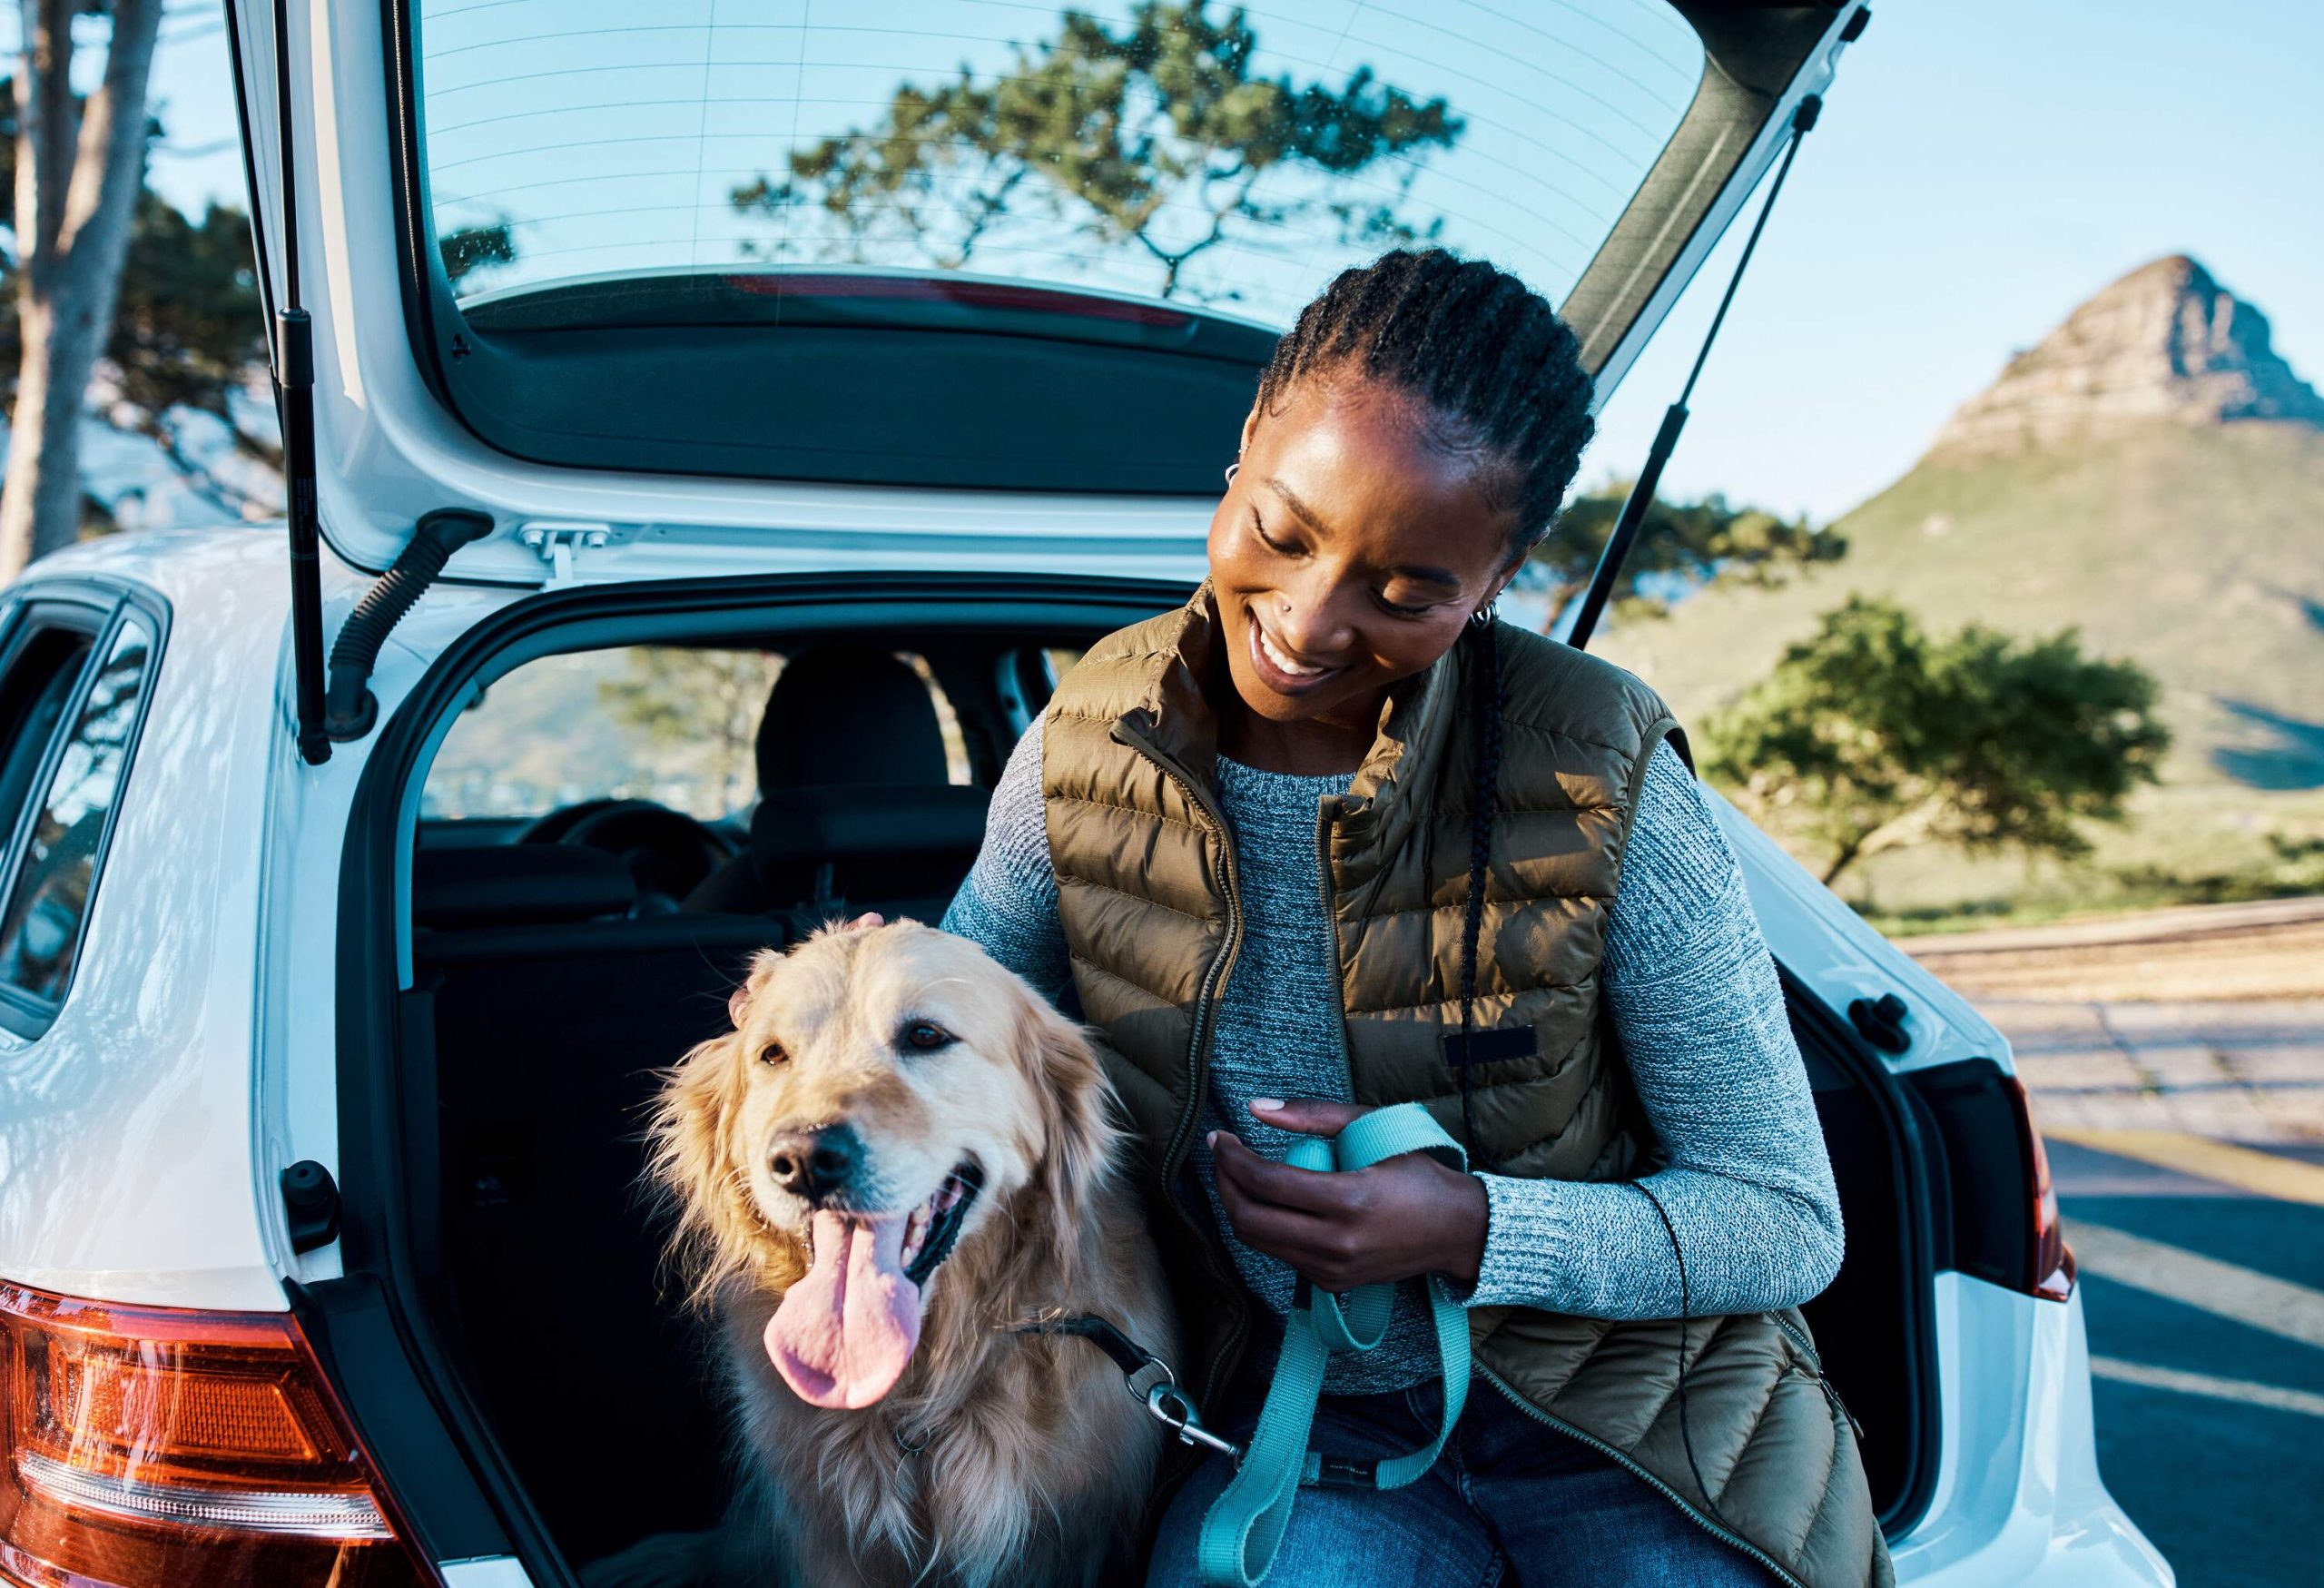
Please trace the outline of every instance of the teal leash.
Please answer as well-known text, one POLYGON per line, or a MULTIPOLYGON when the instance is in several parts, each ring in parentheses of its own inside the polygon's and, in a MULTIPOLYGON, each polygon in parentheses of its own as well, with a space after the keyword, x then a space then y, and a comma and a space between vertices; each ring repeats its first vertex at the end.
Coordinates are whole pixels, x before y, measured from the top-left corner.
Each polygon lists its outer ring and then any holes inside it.
MULTIPOLYGON (((1256 1588, 1270 1572, 1302 1485, 1390 1489, 1411 1484, 1427 1472, 1439 1456, 1463 1409, 1471 1366, 1468 1318, 1439 1274, 1424 1279, 1443 1371, 1443 1412, 1435 1438, 1425 1446, 1389 1458, 1343 1458, 1308 1450, 1308 1442, 1329 1356, 1335 1350, 1365 1352, 1380 1345, 1389 1317, 1394 1286, 1382 1283, 1360 1287, 1342 1300, 1299 1279, 1275 1376, 1255 1432, 1232 1479, 1204 1518, 1198 1543, 1198 1567, 1205 1588, 1256 1588)), ((1291 1166, 1315 1171, 1353 1172, 1403 1153, 1423 1151, 1463 1173, 1468 1168, 1464 1149, 1417 1104, 1400 1104, 1359 1116, 1332 1141, 1303 1137, 1285 1156, 1291 1166)))

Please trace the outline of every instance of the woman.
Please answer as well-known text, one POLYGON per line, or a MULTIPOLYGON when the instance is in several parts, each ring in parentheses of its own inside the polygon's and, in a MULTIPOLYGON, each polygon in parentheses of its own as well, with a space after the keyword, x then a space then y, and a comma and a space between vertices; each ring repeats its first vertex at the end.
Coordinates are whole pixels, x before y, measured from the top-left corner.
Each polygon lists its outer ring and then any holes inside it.
MULTIPOLYGON (((1815 1372, 1795 1307, 1829 1283, 1843 1248, 1837 1200, 1799 1054, 1738 870, 1649 690, 1619 670, 1492 620, 1494 602, 1561 505, 1592 425, 1576 340, 1542 299, 1490 264, 1409 250, 1342 274, 1285 336, 1263 378, 1208 535, 1210 579, 1188 606, 1094 646, 1019 744, 996 792, 984 849, 942 922, 1047 990, 1071 988, 1107 1042, 1196 1361, 1180 1365, 1213 1425, 1250 1426, 1297 1275, 1330 1290, 1442 1272, 1470 1307, 1480 1383, 1443 1458, 1407 1488, 1303 1490, 1270 1581, 1275 1584, 1522 1583, 1854 1584, 1886 1580, 1887 1565, 1848 1425, 1815 1372), (1411 1154, 1354 1174, 1313 1175, 1280 1162, 1294 1133, 1330 1135, 1367 1107, 1417 1099, 1464 1139, 1475 1173, 1411 1154)), ((1426 1444, 1442 1401, 1428 1318, 1405 1286, 1380 1349, 1333 1358, 1312 1445, 1359 1457, 1426 1444)), ((1229 1475, 1214 1457, 1178 1489, 1161 1521, 1149 1583, 1191 1583, 1200 1518, 1229 1475)))

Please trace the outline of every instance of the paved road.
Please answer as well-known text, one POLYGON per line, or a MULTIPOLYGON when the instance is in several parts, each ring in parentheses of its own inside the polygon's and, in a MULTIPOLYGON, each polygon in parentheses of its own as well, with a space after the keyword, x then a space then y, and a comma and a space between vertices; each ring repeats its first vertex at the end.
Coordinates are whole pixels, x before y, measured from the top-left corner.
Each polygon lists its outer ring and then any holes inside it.
POLYGON ((2010 1039, 2049 1146, 2081 1279, 2090 1339, 2101 1470, 2112 1492, 2173 1563, 2187 1588, 2324 1588, 2324 899, 2168 912, 2026 931, 1906 942, 1918 959, 1972 997, 2010 1039))
POLYGON ((2101 1471, 2112 1494, 2173 1563, 2185 1588, 2312 1588, 2324 1582, 2318 1524, 2324 1521, 2324 1153, 2279 1149, 2264 1155, 2312 1176, 2315 1203, 2266 1195, 2132 1159, 2054 1140, 2051 1149, 2069 1233, 2083 1260, 2081 1278, 2092 1354, 2101 1471))

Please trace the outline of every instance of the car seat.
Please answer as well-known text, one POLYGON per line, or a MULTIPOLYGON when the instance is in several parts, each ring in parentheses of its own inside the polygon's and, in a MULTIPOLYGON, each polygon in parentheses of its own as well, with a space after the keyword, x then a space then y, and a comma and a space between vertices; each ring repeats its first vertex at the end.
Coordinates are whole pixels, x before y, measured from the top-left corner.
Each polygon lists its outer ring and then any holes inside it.
POLYGON ((950 784, 941 727, 931 688, 913 669, 889 651, 835 643, 793 656, 771 692, 755 745, 760 793, 747 851, 714 872, 683 902, 689 913, 796 913, 803 922, 868 910, 931 921, 940 914, 981 842, 990 791, 950 784))

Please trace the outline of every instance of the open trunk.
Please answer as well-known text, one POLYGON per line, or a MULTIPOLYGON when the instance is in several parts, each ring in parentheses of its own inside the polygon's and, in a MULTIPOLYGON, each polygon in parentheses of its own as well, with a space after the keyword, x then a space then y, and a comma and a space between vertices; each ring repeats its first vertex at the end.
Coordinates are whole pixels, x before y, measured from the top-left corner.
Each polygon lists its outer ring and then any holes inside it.
MULTIPOLYGON (((640 1190, 642 1114, 660 1069, 725 1025, 724 996, 755 951, 783 945, 834 909, 935 916, 973 856, 990 784, 1050 678, 1047 662, 1168 598, 1137 593, 1076 602, 957 598, 948 614, 914 602, 850 601, 844 633, 829 628, 836 603, 709 637, 696 616, 694 643, 762 646, 796 659, 839 643, 859 656, 907 651, 924 661, 928 697, 847 702, 811 721, 771 708, 762 741, 762 777, 820 780, 762 788, 755 821, 712 825, 739 845, 736 859, 701 876, 670 874, 670 856, 618 824, 608 845, 522 843, 522 822, 419 820, 410 902, 410 989, 400 997, 393 1090, 401 1099, 413 1297, 446 1374, 458 1380, 501 1480, 575 1569, 653 1533, 710 1525, 728 1494, 728 1446, 708 1329, 685 1313, 660 1256, 665 1226, 640 1190), (924 748, 939 724, 931 698, 950 709, 949 766, 924 748), (907 741, 921 744, 916 784, 891 781, 911 769, 907 741), (778 744, 786 730, 813 735, 812 744, 778 744)), ((1785 982, 1841 1188, 1849 1240, 1840 1279, 1807 1310, 1832 1381, 1862 1426, 1876 1499, 1893 1525, 1918 1514, 1931 1474, 1935 1409, 1927 1296, 1938 1250, 1930 1209, 1947 1196, 1942 1149, 1919 1092, 1896 1080, 1847 1022, 1788 976, 1785 982)), ((541 825, 571 834, 570 812, 541 825)))

